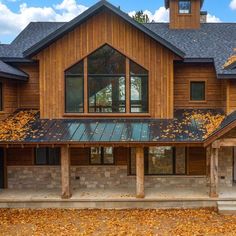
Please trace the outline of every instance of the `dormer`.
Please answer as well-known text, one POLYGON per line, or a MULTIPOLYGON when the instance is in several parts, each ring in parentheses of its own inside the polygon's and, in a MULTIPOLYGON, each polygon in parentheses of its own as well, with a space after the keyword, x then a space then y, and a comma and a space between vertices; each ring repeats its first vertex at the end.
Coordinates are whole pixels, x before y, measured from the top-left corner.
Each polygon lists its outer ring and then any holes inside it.
POLYGON ((170 23, 169 25, 170 29, 198 29, 200 28, 201 18, 201 8, 203 4, 204 0, 165 0, 165 6, 170 12, 170 23))

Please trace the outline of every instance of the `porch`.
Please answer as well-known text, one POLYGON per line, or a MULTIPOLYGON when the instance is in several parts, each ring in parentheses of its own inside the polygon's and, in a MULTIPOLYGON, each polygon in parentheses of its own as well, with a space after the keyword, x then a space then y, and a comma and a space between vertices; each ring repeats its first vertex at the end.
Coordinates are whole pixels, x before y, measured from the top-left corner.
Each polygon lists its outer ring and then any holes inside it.
POLYGON ((230 187, 225 187, 221 186, 219 190, 219 197, 210 199, 207 187, 199 188, 195 187, 185 188, 177 187, 179 188, 167 188, 163 187, 157 188, 149 188, 145 189, 145 198, 141 199, 137 199, 135 193, 135 189, 127 188, 112 188, 101 190, 103 189, 81 189, 73 190, 71 199, 60 199, 60 190, 48 190, 44 189, 38 190, 16 190, 6 189, 0 191, 0 208, 113 208, 117 209, 128 208, 144 208, 148 209, 151 208, 155 209, 168 208, 190 208, 213 207, 217 207, 217 202, 227 202, 236 201, 236 186, 230 187))

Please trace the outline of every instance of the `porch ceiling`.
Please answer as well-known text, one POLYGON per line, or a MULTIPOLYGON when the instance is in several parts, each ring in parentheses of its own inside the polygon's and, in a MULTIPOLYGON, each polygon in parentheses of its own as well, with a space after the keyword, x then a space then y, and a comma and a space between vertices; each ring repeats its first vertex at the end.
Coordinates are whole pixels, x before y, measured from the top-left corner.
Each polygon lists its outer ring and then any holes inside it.
MULTIPOLYGON (((39 119, 37 114, 32 120, 30 115, 29 120, 25 126, 20 128, 17 126, 17 122, 21 124, 19 116, 17 119, 13 117, 8 119, 10 123, 12 118, 14 125, 10 130, 5 131, 5 133, 10 135, 0 135, 0 144, 65 144, 92 145, 96 144, 101 145, 105 144, 109 145, 118 144, 122 145, 143 144, 143 145, 175 143, 202 143, 210 133, 217 129, 224 117, 221 111, 217 110, 176 110, 174 119, 120 119, 89 119, 55 119, 51 120, 47 119, 39 119), (213 130, 208 130, 209 123, 211 128, 213 124, 213 130), (209 119, 203 122, 202 119, 209 119), (14 129, 18 132, 17 134, 14 129)), ((18 112, 15 117, 19 114, 18 112)))

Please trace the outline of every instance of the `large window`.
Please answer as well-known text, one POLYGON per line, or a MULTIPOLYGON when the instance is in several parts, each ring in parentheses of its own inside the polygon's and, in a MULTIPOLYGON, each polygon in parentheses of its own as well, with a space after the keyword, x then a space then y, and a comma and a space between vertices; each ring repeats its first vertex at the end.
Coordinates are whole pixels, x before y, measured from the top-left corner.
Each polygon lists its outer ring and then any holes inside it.
POLYGON ((38 165, 60 165, 60 148, 48 148, 44 147, 46 148, 36 148, 35 151, 35 164, 38 165))
POLYGON ((148 111, 148 74, 147 70, 146 70, 137 64, 131 61, 130 64, 130 79, 131 95, 130 93, 131 99, 130 97, 131 105, 131 112, 134 113, 147 113, 148 111))
POLYGON ((88 57, 88 82, 89 104, 89 112, 96 113, 119 113, 126 112, 125 103, 125 78, 126 68, 125 70, 126 62, 126 58, 121 54, 107 45, 106 45, 95 52, 88 57))
POLYGON ((191 12, 191 0, 179 0, 179 13, 182 14, 190 14, 191 12))
POLYGON ((0 85, 0 111, 4 110, 3 109, 3 88, 1 87, 3 87, 1 82, 0 85))
POLYGON ((106 44, 80 62, 65 71, 65 113, 94 113, 92 114, 101 113, 148 113, 148 71, 139 65, 129 59, 110 46, 106 44))
POLYGON ((83 61, 82 61, 75 65, 65 72, 65 93, 66 93, 65 97, 66 109, 66 113, 82 113, 84 110, 84 92, 83 94, 84 88, 84 69, 83 61))
POLYGON ((193 101, 205 101, 206 98, 205 93, 205 81, 191 81, 190 84, 190 100, 193 101))
MULTIPOLYGON (((186 152, 185 148, 179 147, 174 148, 172 147, 149 147, 151 148, 145 150, 144 155, 145 153, 144 157, 145 175, 185 175, 186 173, 186 152)), ((130 168, 130 174, 136 174, 136 166, 135 149, 131 149, 130 168)))
POLYGON ((110 165, 114 164, 115 160, 114 161, 113 148, 111 147, 92 147, 90 150, 90 164, 95 165, 110 165))

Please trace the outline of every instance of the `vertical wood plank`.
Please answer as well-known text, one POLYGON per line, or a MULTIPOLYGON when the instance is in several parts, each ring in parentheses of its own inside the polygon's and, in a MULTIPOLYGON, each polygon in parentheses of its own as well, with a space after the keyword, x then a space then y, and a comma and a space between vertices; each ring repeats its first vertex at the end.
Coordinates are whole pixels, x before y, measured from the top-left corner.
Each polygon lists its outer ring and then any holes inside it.
POLYGON ((89 103, 88 98, 88 61, 86 57, 84 60, 84 113, 87 114, 88 112, 88 101, 89 103))
POLYGON ((219 149, 213 148, 211 148, 211 155, 210 172, 210 196, 211 198, 215 198, 218 197, 218 157, 219 149))
POLYGON ((136 197, 139 198, 143 198, 145 197, 144 188, 144 149, 142 148, 136 148, 136 197))
POLYGON ((70 174, 70 154, 69 147, 65 145, 61 147, 61 174, 62 192, 62 196, 61 194, 62 199, 68 199, 72 196, 71 191, 70 174))
POLYGON ((126 97, 125 95, 126 99, 126 112, 129 113, 130 113, 130 106, 131 108, 130 103, 130 61, 127 57, 126 60, 126 69, 127 67, 126 74, 126 97))

